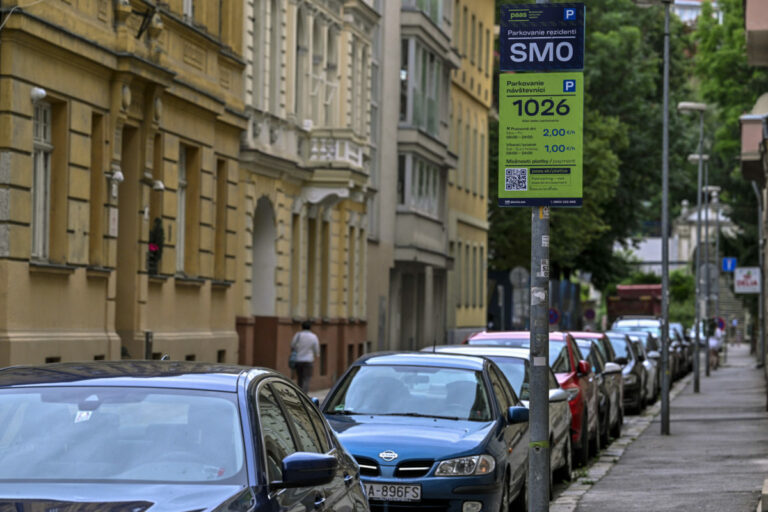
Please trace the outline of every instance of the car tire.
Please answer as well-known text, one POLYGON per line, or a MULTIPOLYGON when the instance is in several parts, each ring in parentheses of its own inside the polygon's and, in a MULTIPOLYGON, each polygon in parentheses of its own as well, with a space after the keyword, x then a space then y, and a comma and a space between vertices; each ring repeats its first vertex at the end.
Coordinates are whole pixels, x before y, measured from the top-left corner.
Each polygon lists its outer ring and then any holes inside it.
POLYGON ((509 512, 509 475, 508 471, 505 475, 502 491, 502 493, 500 501, 499 512, 509 512))
POLYGON ((601 448, 601 423, 598 417, 597 427, 597 431, 595 432, 594 439, 590 441, 589 446, 590 444, 590 450, 592 455, 596 457, 599 453, 601 448))
POLYGON ((566 482, 570 482, 573 469, 573 460, 572 443, 570 433, 568 433, 564 447, 564 464, 556 470, 556 477, 558 481, 566 482))
POLYGON ((509 508, 510 512, 528 512, 529 492, 527 478, 524 482, 522 487, 509 508))
POLYGON ((611 437, 617 439, 621 437, 621 433, 623 421, 623 415, 620 410, 619 416, 615 424, 611 428, 611 437))
POLYGON ((582 425, 579 446, 577 452, 574 452, 574 458, 577 466, 582 467, 587 464, 589 457, 589 443, 587 421, 587 414, 583 415, 582 425))

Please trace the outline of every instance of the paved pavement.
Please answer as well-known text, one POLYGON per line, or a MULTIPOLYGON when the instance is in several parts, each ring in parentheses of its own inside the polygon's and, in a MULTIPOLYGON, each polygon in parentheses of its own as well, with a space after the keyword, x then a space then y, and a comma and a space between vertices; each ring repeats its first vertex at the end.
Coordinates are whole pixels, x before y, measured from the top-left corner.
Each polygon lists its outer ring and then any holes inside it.
POLYGON ((661 437, 657 403, 644 417, 630 418, 627 423, 629 440, 626 435, 609 446, 598 461, 557 499, 550 510, 574 510, 578 512, 623 511, 695 511, 699 512, 754 511, 759 499, 763 480, 768 477, 768 414, 765 410, 766 388, 762 370, 755 368, 755 359, 748 354, 748 346, 729 347, 728 362, 708 377, 701 375, 701 392, 695 395, 690 377, 676 388, 677 396, 671 400, 671 435, 661 437))

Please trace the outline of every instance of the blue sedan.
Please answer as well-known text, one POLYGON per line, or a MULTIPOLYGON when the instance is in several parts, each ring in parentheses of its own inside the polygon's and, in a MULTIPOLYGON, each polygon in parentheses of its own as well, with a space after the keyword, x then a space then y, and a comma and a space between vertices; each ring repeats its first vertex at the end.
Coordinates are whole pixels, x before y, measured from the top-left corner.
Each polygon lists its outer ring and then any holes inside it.
POLYGON ((315 406, 291 381, 273 371, 233 366, 164 361, 117 362, 55 364, 36 367, 16 367, 0 370, 0 502, 15 510, 195 511, 293 511, 316 510, 368 512, 368 507, 355 461, 345 451, 315 406))
POLYGON ((528 410, 520 401, 498 367, 491 360, 472 356, 422 353, 385 353, 365 356, 351 366, 327 396, 321 409, 345 446, 359 462, 363 482, 373 511, 403 511, 417 507, 424 510, 454 512, 506 511, 510 503, 520 510, 526 510, 528 451, 528 410))

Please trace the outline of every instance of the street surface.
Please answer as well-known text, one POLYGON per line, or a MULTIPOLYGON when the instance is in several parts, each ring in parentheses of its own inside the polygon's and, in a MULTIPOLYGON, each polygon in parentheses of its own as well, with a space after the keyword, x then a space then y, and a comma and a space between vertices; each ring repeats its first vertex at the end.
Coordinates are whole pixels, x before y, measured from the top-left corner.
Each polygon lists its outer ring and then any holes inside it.
MULTIPOLYGON (((768 477, 768 414, 765 410, 766 390, 762 369, 755 369, 755 357, 749 356, 748 345, 728 348, 728 362, 705 378, 702 363, 701 392, 694 396, 692 379, 671 403, 671 436, 661 436, 658 415, 635 441, 628 445, 616 463, 598 481, 591 472, 570 487, 588 485, 576 508, 576 512, 653 511, 755 511, 764 479, 768 477)), ((595 466, 617 460, 605 452, 595 466)), ((658 413, 658 403, 652 410, 658 413)), ((556 505, 552 510, 564 510, 556 505)), ((630 417, 627 422, 632 423, 635 419, 630 417)))

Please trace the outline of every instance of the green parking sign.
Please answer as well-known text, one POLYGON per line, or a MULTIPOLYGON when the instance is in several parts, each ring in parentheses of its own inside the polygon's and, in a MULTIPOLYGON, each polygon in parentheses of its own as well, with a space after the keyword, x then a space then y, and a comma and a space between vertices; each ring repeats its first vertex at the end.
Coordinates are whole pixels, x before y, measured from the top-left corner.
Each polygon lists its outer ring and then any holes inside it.
POLYGON ((502 74, 500 78, 499 183, 499 206, 520 207, 543 206, 568 207, 580 207, 582 203, 583 155, 583 74, 579 72, 502 74))

